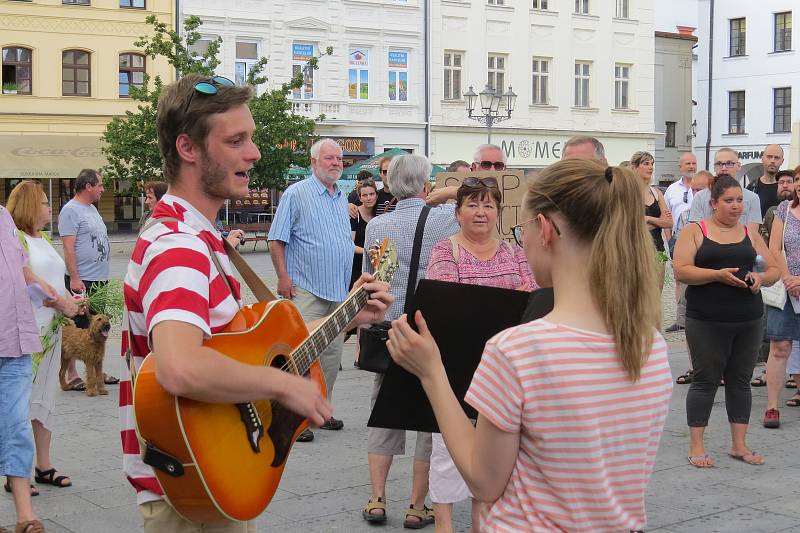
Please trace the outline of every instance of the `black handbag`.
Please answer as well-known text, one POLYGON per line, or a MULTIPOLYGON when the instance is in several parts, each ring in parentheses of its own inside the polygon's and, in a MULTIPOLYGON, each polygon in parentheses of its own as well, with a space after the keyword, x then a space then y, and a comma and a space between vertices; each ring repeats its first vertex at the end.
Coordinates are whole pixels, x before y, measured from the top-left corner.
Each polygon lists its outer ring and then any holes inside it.
MULTIPOLYGON (((391 322, 385 321, 359 330, 359 369, 377 373, 385 373, 388 369, 391 357, 386 346, 388 339, 388 333, 391 328, 391 322)), ((409 271, 409 278, 406 293, 404 312, 408 313, 416 286, 418 269, 425 224, 431 207, 426 205, 421 211, 416 228, 409 271)))

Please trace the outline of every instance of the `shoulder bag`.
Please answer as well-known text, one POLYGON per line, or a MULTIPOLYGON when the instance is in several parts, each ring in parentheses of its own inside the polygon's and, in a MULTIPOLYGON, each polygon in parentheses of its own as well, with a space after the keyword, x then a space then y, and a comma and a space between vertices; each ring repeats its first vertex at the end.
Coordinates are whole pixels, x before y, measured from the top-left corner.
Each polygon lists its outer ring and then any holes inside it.
MULTIPOLYGON (((779 279, 772 285, 767 287, 763 286, 760 288, 763 302, 767 305, 778 309, 783 310, 786 304, 787 294, 783 281, 779 279)), ((787 204, 787 210, 784 219, 784 223, 781 247, 781 252, 785 262, 786 259, 785 248, 785 236, 789 215, 789 207, 787 204)))
MULTIPOLYGON (((385 373, 389 366, 391 358, 386 345, 388 338, 388 333, 391 328, 391 321, 385 321, 359 330, 359 369, 377 373, 385 373)), ((409 312, 411 300, 415 292, 422 242, 426 220, 431 207, 425 205, 421 211, 416 228, 409 271, 409 275, 404 308, 404 312, 409 312)))

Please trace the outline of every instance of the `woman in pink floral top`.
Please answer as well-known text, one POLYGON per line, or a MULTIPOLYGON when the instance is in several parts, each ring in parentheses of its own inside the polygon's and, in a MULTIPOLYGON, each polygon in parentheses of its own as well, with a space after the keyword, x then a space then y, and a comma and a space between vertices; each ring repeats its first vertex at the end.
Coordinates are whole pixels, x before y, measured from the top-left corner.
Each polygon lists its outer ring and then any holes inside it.
MULTIPOLYGON (((455 214, 461 229, 457 234, 436 244, 432 250, 425 278, 446 281, 529 291, 538 288, 522 248, 497 238, 494 232, 501 200, 501 194, 494 178, 466 178, 457 193, 455 214)), ((437 531, 452 531, 452 504, 472 496, 452 461, 440 433, 434 433, 433 438, 433 450, 431 455, 429 488, 435 511, 437 531)), ((472 508, 473 524, 477 524, 481 504, 473 500, 472 508)))

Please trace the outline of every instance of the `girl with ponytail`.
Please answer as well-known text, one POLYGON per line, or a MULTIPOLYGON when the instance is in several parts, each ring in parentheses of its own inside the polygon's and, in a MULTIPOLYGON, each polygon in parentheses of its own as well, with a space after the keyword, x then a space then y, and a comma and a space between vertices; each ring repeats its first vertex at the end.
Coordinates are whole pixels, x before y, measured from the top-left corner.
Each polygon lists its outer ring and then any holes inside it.
POLYGON ((466 399, 479 413, 477 428, 472 427, 449 386, 439 353, 420 313, 415 318, 421 333, 412 331, 404 316, 394 322, 387 345, 396 362, 419 377, 433 407, 446 444, 455 463, 475 498, 493 503, 481 521, 479 531, 538 531, 542 530, 637 531, 645 528, 644 498, 667 413, 672 383, 665 342, 657 330, 660 320, 660 301, 654 245, 641 214, 641 186, 631 171, 584 160, 564 160, 545 169, 529 183, 519 225, 514 227, 539 285, 554 287, 554 309, 546 317, 503 331, 488 342, 466 399))

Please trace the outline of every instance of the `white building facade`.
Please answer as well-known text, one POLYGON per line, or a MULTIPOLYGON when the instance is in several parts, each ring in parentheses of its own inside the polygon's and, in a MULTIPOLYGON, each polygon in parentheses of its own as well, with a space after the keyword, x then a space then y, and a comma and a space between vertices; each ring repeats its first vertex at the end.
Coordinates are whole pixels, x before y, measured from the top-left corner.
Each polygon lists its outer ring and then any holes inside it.
POLYGON ((797 155, 790 152, 792 125, 797 129, 800 105, 800 59, 796 50, 800 36, 793 28, 792 19, 800 13, 800 3, 796 0, 772 0, 766 3, 741 0, 714 0, 713 23, 710 16, 712 0, 700 0, 698 38, 697 134, 694 145, 700 169, 713 164, 714 151, 726 145, 737 150, 745 172, 751 179, 761 175, 761 154, 767 144, 781 144, 786 154, 784 168, 798 164, 797 155), (713 51, 709 46, 713 24, 713 51))
POLYGON ((324 113, 325 119, 317 125, 317 134, 336 138, 343 147, 346 165, 396 146, 415 153, 426 153, 424 19, 423 0, 238 0, 222 5, 213 0, 186 0, 181 3, 182 16, 197 15, 204 22, 200 29, 204 42, 222 36, 218 73, 242 84, 251 66, 263 55, 270 60, 264 72, 269 80, 265 87, 277 87, 303 68, 310 56, 317 56, 329 46, 333 47, 333 55, 320 58, 318 70, 306 76, 306 85, 292 95, 294 112, 315 118, 324 113))
POLYGON ((609 162, 615 164, 628 159, 637 150, 654 150, 656 134, 654 127, 654 6, 651 0, 441 0, 432 3, 431 33, 431 159, 443 165, 459 159, 471 161, 475 147, 487 141, 486 128, 467 117, 463 95, 471 85, 478 94, 488 83, 504 92, 511 86, 518 97, 511 119, 495 125, 491 142, 502 146, 507 153, 510 166, 518 168, 541 168, 558 160, 564 143, 573 135, 592 135, 604 142, 609 162))

